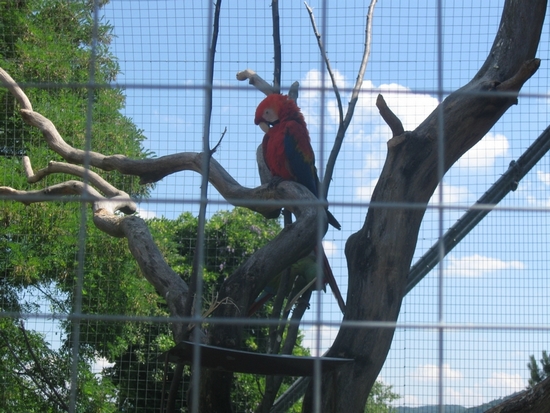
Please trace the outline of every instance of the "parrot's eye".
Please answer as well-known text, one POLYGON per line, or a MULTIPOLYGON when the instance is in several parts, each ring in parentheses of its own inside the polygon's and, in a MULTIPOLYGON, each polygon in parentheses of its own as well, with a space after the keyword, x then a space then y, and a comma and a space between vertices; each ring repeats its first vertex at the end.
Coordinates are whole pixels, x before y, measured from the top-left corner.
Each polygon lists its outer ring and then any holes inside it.
POLYGON ((275 112, 272 108, 268 108, 264 111, 263 115, 263 118, 266 122, 270 124, 274 124, 278 121, 278 117, 275 112))

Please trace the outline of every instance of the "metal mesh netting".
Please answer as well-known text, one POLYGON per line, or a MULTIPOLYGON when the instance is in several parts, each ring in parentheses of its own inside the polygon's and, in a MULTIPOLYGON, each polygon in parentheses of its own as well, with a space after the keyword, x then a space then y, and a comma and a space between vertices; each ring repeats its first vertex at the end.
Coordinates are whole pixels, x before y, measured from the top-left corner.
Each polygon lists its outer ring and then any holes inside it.
MULTIPOLYGON (((236 80, 237 73, 249 68, 272 84, 274 67, 272 3, 253 1, 221 3, 212 82, 209 78, 210 47, 216 12, 214 2, 30 0, 0 3, 0 67, 22 86, 35 111, 50 119, 68 145, 85 151, 82 174, 59 170, 33 182, 27 179, 23 157, 28 156, 36 174, 52 162, 75 164, 48 146, 42 133, 22 120, 19 104, 5 86, 0 91, 0 185, 34 194, 0 193, 0 411, 198 411, 199 368, 166 361, 165 355, 186 332, 178 336, 173 305, 145 273, 127 239, 105 233, 95 222, 88 193, 45 191, 74 179, 96 188, 95 173, 131 198, 167 265, 188 286, 202 256, 199 308, 203 316, 232 301, 219 302, 221 285, 251 256, 276 237, 284 225, 283 219, 269 219, 229 202, 211 185, 205 186, 200 174, 181 167, 155 180, 90 164, 89 151, 140 159, 203 151, 206 133, 215 159, 242 187, 254 188, 261 184, 255 152, 264 134, 254 123, 254 113, 264 94, 247 82, 236 80)), ((391 347, 367 405, 370 412, 430 412, 450 405, 472 409, 524 390, 531 379, 530 355, 538 361, 549 348, 548 227, 550 190, 550 165, 545 150, 514 191, 506 191, 489 212, 443 259, 438 243, 449 228, 462 222, 470 209, 548 127, 550 95, 548 23, 544 25, 536 55, 542 66, 522 88, 518 100, 471 150, 452 166, 430 200, 420 228, 412 266, 433 246, 436 265, 420 272, 413 288, 403 299, 391 347)), ((327 198, 332 213, 342 225, 341 232, 330 227, 321 241, 344 299, 350 294, 345 249, 348 238, 362 227, 386 158, 392 132, 375 107, 380 93, 408 131, 416 129, 446 96, 471 81, 487 57, 499 27, 504 1, 431 2, 418 3, 405 1, 379 2, 374 8, 370 55, 354 113, 335 164, 327 198)), ((301 2, 278 2, 281 52, 281 92, 286 94, 294 81, 299 82, 297 102, 307 122, 319 174, 323 178, 339 125, 337 98, 306 7, 301 2)), ((309 2, 346 113, 364 53, 368 1, 309 2)), ((324 354, 332 345, 344 318, 329 287, 313 292, 300 322, 293 354, 303 359, 324 354)), ((264 354, 285 343, 291 329, 271 330, 268 321, 277 300, 269 300, 255 315, 224 321, 243 327, 239 349, 264 354)), ((229 390, 233 412, 260 411, 261 400, 273 384, 265 376, 237 372, 229 390)), ((283 378, 274 398, 284 397, 279 411, 300 411, 299 377, 283 378)), ((207 335, 215 326, 196 312, 190 326, 207 335)), ((298 279, 292 277, 283 306, 289 302, 298 279)), ((313 381, 320 380, 320 369, 313 368, 313 381)), ((375 319, 355 328, 370 329, 375 319)), ((100 196, 114 196, 101 187, 100 196)))

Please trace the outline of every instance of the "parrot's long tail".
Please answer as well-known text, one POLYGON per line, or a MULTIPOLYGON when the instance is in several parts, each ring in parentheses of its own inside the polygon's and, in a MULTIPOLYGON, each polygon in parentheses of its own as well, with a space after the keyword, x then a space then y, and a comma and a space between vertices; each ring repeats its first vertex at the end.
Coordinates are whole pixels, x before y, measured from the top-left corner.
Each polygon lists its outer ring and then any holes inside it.
POLYGON ((248 312, 247 316, 249 317, 256 313, 266 302, 274 296, 274 294, 270 293, 264 291, 253 303, 248 310, 248 312))
MULTIPOLYGON (((324 279, 324 283, 329 285, 334 295, 343 314, 345 314, 345 303, 342 296, 333 274, 330 264, 322 246, 320 252, 322 255, 323 265, 324 279)), ((318 251, 317 247, 315 247, 315 253, 319 252, 318 251)))
POLYGON ((328 223, 335 228, 339 230, 341 230, 341 225, 330 211, 326 210, 327 215, 328 223))

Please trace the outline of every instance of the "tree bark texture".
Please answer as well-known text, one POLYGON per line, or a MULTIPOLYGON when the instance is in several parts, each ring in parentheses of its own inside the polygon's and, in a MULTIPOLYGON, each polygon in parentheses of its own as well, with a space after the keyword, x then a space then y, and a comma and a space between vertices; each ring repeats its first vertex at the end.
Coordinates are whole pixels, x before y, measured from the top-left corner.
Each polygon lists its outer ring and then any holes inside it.
MULTIPOLYGON (((352 358, 356 362, 329 374, 322 374, 319 412, 363 412, 367 397, 384 363, 392 341, 394 329, 385 327, 359 328, 345 326, 345 321, 372 321, 393 322, 397 321, 420 226, 427 204, 439 182, 438 171, 439 131, 443 132, 443 168, 445 172, 484 136, 510 106, 517 103, 517 94, 522 86, 538 69, 540 61, 534 58, 539 41, 547 5, 546 0, 534 1, 508 0, 505 4, 498 32, 489 55, 480 70, 470 82, 447 97, 426 120, 413 131, 394 136, 388 143, 387 159, 371 200, 371 204, 363 227, 349 238, 346 245, 346 254, 349 271, 349 281, 344 324, 326 356, 352 358)), ((314 412, 313 379, 304 398, 303 412, 314 412)))
POLYGON ((534 388, 530 388, 505 400, 504 402, 486 411, 486 413, 547 413, 550 409, 550 377, 537 384, 534 388))

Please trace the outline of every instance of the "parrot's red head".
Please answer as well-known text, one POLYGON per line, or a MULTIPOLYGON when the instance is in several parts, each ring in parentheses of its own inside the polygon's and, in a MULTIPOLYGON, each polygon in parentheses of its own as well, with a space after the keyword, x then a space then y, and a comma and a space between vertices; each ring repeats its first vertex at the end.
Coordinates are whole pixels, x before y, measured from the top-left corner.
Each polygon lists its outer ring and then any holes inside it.
POLYGON ((293 120, 303 124, 305 127, 305 121, 301 112, 294 100, 290 99, 287 95, 275 94, 270 94, 257 106, 254 123, 261 126, 262 123, 272 126, 280 121, 286 121, 293 120))

